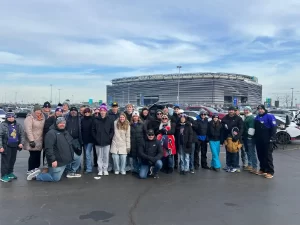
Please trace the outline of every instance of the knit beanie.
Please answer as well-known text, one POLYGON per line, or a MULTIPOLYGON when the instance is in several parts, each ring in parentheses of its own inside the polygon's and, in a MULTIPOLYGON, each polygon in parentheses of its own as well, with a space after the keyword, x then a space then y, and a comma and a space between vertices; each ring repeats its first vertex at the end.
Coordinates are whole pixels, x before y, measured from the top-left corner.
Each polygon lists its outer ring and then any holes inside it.
POLYGON ((37 104, 35 105, 34 106, 33 111, 36 112, 34 111, 42 110, 41 106, 37 104))
POLYGON ((228 109, 228 111, 235 111, 236 109, 236 107, 232 106, 231 105, 228 109))
POLYGON ((261 104, 257 106, 257 109, 261 109, 266 110, 265 105, 261 104))
POLYGON ((15 113, 10 110, 10 111, 6 113, 6 119, 9 118, 15 118, 15 113))
POLYGON ((103 110, 107 112, 108 111, 107 106, 105 103, 102 103, 99 108, 100 111, 103 110))
POLYGON ((245 108, 244 106, 244 110, 247 110, 251 112, 252 110, 250 106, 246 106, 245 108))
POLYGON ((58 111, 63 113, 63 109, 59 107, 58 106, 55 110, 55 112, 59 112, 58 111))
POLYGON ((140 116, 138 112, 139 111, 134 111, 132 114, 132 118, 134 116, 138 116, 139 117, 140 116))
POLYGON ((64 117, 58 117, 56 120, 56 125, 60 124, 61 123, 66 123, 66 121, 64 117))

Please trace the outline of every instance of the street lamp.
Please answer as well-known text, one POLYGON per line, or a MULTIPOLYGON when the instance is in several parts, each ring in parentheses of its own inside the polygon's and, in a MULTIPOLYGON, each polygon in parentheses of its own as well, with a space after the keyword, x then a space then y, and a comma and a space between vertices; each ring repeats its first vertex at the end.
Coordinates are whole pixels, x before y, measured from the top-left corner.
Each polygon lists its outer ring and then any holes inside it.
POLYGON ((180 85, 180 69, 183 67, 181 66, 177 66, 178 70, 178 75, 179 73, 178 80, 178 89, 177 98, 178 104, 179 106, 180 98, 179 100, 180 89, 179 91, 180 85))
POLYGON ((59 93, 59 104, 60 102, 60 93, 61 89, 58 89, 59 93))

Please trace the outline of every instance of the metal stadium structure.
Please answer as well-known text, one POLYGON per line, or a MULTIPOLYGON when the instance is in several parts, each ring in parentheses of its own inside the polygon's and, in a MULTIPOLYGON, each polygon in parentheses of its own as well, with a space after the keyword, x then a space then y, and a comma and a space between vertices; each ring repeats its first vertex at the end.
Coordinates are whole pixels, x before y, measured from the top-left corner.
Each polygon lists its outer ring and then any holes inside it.
POLYGON ((148 105, 159 101, 162 102, 178 103, 181 105, 203 105, 201 104, 218 105, 241 104, 256 105, 262 102, 262 85, 259 84, 256 77, 247 75, 226 73, 182 73, 180 74, 152 75, 137 76, 114 79, 112 81, 112 85, 107 85, 107 102, 117 101, 121 106, 130 103, 137 105, 148 105))

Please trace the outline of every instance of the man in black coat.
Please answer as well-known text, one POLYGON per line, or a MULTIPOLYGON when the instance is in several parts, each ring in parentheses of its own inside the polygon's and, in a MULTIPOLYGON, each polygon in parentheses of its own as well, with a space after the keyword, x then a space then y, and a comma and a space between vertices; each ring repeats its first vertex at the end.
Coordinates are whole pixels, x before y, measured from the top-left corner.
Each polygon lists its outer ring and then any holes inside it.
MULTIPOLYGON (((37 170, 28 175, 27 180, 35 180, 47 182, 56 182, 60 180, 65 169, 75 168, 75 171, 71 171, 75 174, 76 169, 78 169, 80 162, 80 157, 74 153, 74 148, 79 147, 74 145, 73 139, 66 129, 65 130, 66 125, 66 121, 64 117, 58 117, 55 124, 51 127, 49 131, 46 135, 45 142, 45 147, 46 157, 48 164, 49 168, 48 173, 43 173, 39 170, 37 170)), ((71 177, 82 177, 78 174, 71 177)))
POLYGON ((119 118, 120 114, 118 111, 119 109, 118 103, 117 102, 113 102, 111 106, 111 108, 108 113, 109 118, 113 121, 117 120, 119 118))
POLYGON ((163 155, 162 146, 161 147, 161 142, 156 139, 155 135, 154 130, 151 129, 147 131, 147 138, 143 144, 139 146, 138 153, 139 151, 139 156, 141 159, 141 166, 139 175, 141 179, 146 179, 148 174, 149 170, 151 175, 153 174, 154 178, 159 178, 158 173, 161 169, 163 165, 161 159, 163 155))

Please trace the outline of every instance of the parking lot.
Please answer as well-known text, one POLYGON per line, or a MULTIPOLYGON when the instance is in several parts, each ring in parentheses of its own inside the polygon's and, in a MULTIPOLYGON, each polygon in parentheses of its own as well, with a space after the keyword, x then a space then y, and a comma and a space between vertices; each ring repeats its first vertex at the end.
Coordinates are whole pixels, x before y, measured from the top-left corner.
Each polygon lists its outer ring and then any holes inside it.
MULTIPOLYGON (((195 175, 180 176, 177 172, 171 175, 161 174, 159 180, 150 179, 140 180, 131 175, 123 176, 111 175, 96 181, 92 175, 85 175, 81 178, 69 180, 65 178, 60 183, 52 183, 30 182, 26 181, 26 176, 28 152, 22 151, 18 156, 15 171, 19 179, 10 183, 0 183, 0 225, 25 224, 35 225, 64 224, 80 225, 85 224, 142 225, 196 225, 201 224, 228 225, 280 225, 285 224, 298 225, 300 216, 299 201, 300 173, 299 169, 300 153, 296 144, 292 144, 284 149, 280 148, 274 152, 275 174, 274 179, 270 180, 244 172, 234 174, 223 172, 218 173, 206 170, 198 170, 195 175)), ((223 163, 225 155, 223 151, 222 158, 223 163)))

